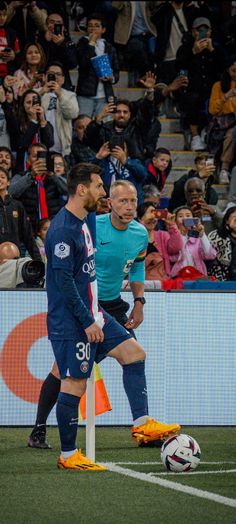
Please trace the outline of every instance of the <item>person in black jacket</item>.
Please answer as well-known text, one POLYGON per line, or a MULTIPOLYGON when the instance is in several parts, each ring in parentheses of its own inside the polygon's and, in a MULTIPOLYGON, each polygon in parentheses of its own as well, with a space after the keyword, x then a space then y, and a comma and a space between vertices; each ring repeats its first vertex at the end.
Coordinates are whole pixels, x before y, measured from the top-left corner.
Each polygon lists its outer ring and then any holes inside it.
POLYGON ((46 58, 48 64, 56 61, 62 64, 65 76, 64 89, 73 90, 73 88, 69 72, 77 66, 76 47, 69 35, 65 27, 63 17, 56 12, 49 14, 46 21, 46 27, 44 32, 40 32, 38 41, 43 48, 46 58))
POLYGON ((48 171, 46 162, 47 148, 43 145, 39 143, 31 145, 28 152, 28 162, 30 167, 22 174, 17 174, 12 178, 9 192, 13 197, 18 199, 23 204, 32 224, 34 232, 36 232, 40 220, 44 218, 53 218, 63 205, 61 198, 62 195, 67 195, 67 184, 65 178, 48 171), (43 151, 45 158, 40 158, 39 154, 42 156, 43 151))
MULTIPOLYGON (((133 102, 126 100, 119 100, 115 103, 108 103, 97 117, 96 120, 91 121, 85 131, 85 137, 89 146, 97 152, 104 143, 112 140, 114 145, 114 140, 122 138, 127 145, 130 158, 135 158, 142 161, 153 154, 161 127, 159 122, 156 118, 154 112, 154 88, 156 81, 156 77, 149 71, 141 82, 146 89, 143 99, 133 102), (112 121, 104 123, 104 118, 108 116, 112 117, 112 121), (155 133, 150 132, 154 126, 155 133)), ((118 141, 115 145, 119 145, 118 141)))
POLYGON ((95 13, 88 17, 87 24, 88 36, 80 39, 77 45, 77 57, 79 69, 79 76, 77 88, 78 100, 80 108, 80 112, 89 116, 98 115, 110 97, 114 97, 112 85, 119 80, 119 65, 116 51, 114 47, 103 38, 106 29, 103 16, 95 13), (99 78, 96 73, 92 64, 91 59, 97 56, 102 55, 106 53, 108 55, 113 75, 105 78, 99 78))
POLYGON ((219 78, 224 68, 225 58, 225 54, 222 48, 211 37, 212 30, 210 19, 203 17, 198 17, 193 21, 192 28, 192 33, 179 48, 176 57, 176 66, 177 70, 187 70, 188 81, 188 85, 181 98, 179 95, 179 105, 181 110, 185 115, 185 125, 190 128, 192 136, 191 149, 197 151, 204 150, 205 146, 201 140, 200 135, 201 128, 205 126, 207 122, 207 110, 206 105, 210 95, 212 86, 219 78))
POLYGON ((8 171, 2 167, 0 167, 0 243, 7 242, 5 241, 12 242, 17 245, 20 250, 23 242, 25 248, 27 249, 32 259, 37 260, 41 260, 41 256, 34 237, 30 221, 21 202, 13 199, 8 193, 8 188, 10 183, 8 171))
POLYGON ((22 171, 25 169, 27 158, 27 151, 30 145, 36 142, 44 143, 49 148, 53 146, 54 142, 53 126, 46 120, 44 111, 41 103, 41 99, 38 93, 34 90, 28 89, 24 93, 21 99, 19 109, 18 118, 16 115, 10 103, 6 112, 8 120, 8 127, 12 147, 14 145, 13 149, 17 151, 17 158, 16 165, 18 171, 22 171))

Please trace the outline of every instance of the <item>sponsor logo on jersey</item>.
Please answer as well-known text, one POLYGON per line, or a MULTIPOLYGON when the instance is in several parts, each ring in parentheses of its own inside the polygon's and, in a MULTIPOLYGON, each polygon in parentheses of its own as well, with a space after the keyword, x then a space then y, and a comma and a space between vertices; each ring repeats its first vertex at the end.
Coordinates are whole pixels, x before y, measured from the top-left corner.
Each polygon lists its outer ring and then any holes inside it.
POLYGON ((90 277, 94 277, 96 273, 95 270, 95 263, 94 259, 92 259, 87 262, 84 263, 82 267, 83 272, 89 274, 90 277))

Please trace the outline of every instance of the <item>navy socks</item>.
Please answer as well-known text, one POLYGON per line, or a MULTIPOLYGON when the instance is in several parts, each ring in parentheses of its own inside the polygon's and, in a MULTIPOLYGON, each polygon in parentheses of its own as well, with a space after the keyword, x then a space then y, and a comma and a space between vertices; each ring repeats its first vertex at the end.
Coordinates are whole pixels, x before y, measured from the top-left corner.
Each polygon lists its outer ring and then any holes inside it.
POLYGON ((76 441, 78 422, 78 410, 80 398, 76 396, 66 393, 60 392, 58 398, 56 409, 56 413, 59 431, 61 443, 61 448, 62 452, 67 452, 72 451, 76 449, 76 441))
POLYGON ((133 418, 135 420, 143 416, 148 415, 148 407, 147 390, 145 372, 145 361, 139 361, 134 363, 125 365, 123 367, 123 383, 124 387, 130 406, 133 418))

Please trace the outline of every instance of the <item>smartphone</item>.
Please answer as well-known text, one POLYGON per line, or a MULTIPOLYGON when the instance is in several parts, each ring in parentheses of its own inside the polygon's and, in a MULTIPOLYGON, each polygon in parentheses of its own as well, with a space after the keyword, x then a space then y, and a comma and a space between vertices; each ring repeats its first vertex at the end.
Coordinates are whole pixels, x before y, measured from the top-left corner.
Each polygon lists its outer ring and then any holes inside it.
POLYGON ((210 165, 214 165, 214 157, 213 155, 209 155, 207 159, 206 160, 206 166, 210 165))
POLYGON ((41 151, 38 151, 37 156, 37 160, 45 160, 46 163, 47 161, 47 151, 43 151, 45 150, 41 151))
POLYGON ((118 135, 119 134, 111 136, 111 137, 109 141, 109 148, 111 151, 117 146, 118 146, 123 149, 124 149, 124 143, 125 143, 123 135, 120 136, 118 135))
POLYGON ((200 200, 193 200, 191 204, 191 207, 194 207, 194 211, 198 211, 201 210, 201 204, 202 204, 200 200))
POLYGON ((188 70, 182 69, 180 71, 179 69, 178 76, 179 77, 183 77, 181 76, 188 77, 188 70))
POLYGON ((207 38, 208 28, 206 27, 201 27, 199 30, 197 40, 201 40, 207 38))
POLYGON ((54 33, 56 36, 61 35, 62 35, 62 25, 61 23, 58 23, 54 24, 54 33))
POLYGON ((187 218, 185 218, 183 219, 183 223, 186 228, 190 228, 195 227, 198 225, 199 221, 200 220, 196 217, 189 218, 191 217, 187 218))
POLYGON ((47 76, 47 80, 48 82, 55 81, 56 81, 56 75, 53 73, 48 73, 47 76))
POLYGON ((166 220, 168 215, 168 210, 166 209, 156 209, 155 214, 157 219, 166 220))
MULTIPOLYGON (((113 96, 109 96, 108 99, 108 103, 111 103, 116 104, 117 98, 118 97, 113 96)), ((117 108, 115 106, 112 111, 109 112, 111 113, 115 113, 117 112, 117 108)))
POLYGON ((36 105, 40 105, 40 99, 38 95, 33 95, 32 100, 32 106, 36 105))

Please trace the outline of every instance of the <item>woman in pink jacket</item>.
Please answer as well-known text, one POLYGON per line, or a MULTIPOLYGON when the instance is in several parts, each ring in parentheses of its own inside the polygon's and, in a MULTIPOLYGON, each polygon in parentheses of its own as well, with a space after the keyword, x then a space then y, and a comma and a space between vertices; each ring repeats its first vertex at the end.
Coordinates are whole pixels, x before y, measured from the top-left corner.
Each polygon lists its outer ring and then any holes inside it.
POLYGON ((150 202, 145 202, 139 206, 138 205, 137 214, 138 221, 146 227, 149 238, 145 262, 146 274, 146 280, 163 280, 169 278, 171 270, 170 257, 178 254, 183 249, 183 240, 175 222, 175 215, 170 213, 166 210, 160 210, 162 211, 166 211, 166 216, 163 220, 168 231, 160 230, 155 230, 158 220, 157 216, 159 212, 156 208, 154 203, 150 202))
POLYGON ((194 218, 190 208, 186 206, 182 206, 175 211, 176 223, 182 237, 183 242, 183 246, 177 255, 172 256, 171 260, 174 264, 171 270, 171 277, 176 277, 181 269, 187 266, 192 266, 204 275, 207 275, 207 270, 204 260, 214 260, 216 257, 216 251, 211 245, 209 240, 205 233, 204 227, 199 218, 194 218), (199 223, 191 224, 191 219, 192 219, 199 223))

